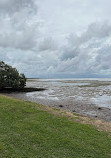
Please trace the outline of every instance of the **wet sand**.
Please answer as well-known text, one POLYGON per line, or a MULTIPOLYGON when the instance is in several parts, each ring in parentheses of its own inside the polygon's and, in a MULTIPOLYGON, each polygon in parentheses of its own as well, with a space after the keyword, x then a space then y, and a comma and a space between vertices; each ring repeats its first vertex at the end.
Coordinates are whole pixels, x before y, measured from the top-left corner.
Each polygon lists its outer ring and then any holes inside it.
POLYGON ((5 93, 5 95, 17 98, 34 102, 47 105, 53 107, 69 111, 69 112, 76 113, 86 116, 93 117, 107 121, 111 122, 111 81, 90 80, 68 80, 41 80, 37 79, 35 80, 29 80, 27 83, 27 87, 42 88, 46 88, 46 90, 44 91, 35 92, 23 93, 25 92, 19 93, 10 93, 12 94, 5 93))

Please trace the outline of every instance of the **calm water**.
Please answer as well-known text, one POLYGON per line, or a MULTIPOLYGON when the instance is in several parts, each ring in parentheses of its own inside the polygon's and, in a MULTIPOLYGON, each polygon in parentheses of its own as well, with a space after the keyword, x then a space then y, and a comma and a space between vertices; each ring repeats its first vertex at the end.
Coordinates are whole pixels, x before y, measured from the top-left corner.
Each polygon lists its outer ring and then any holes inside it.
POLYGON ((38 99, 57 102, 63 100, 69 100, 73 102, 77 101, 81 101, 85 103, 92 103, 100 107, 106 107, 111 108, 111 79, 95 78, 82 78, 74 79, 70 78, 72 79, 38 79, 30 80, 30 82, 27 82, 27 86, 30 87, 40 87, 47 88, 47 90, 43 92, 36 92, 26 93, 26 96, 31 98, 34 99, 38 99), (108 85, 104 85, 108 83, 110 84, 108 85), (101 82, 101 86, 99 85, 101 82), (96 83, 96 86, 92 86, 95 85, 96 83))

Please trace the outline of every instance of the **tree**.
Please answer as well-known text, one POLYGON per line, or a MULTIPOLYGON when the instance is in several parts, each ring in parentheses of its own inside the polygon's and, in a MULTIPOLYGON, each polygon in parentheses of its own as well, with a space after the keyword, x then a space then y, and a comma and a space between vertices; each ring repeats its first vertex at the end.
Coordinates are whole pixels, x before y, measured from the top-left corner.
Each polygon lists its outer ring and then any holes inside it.
POLYGON ((0 63, 0 89, 6 88, 21 89, 25 87, 26 85, 26 79, 24 74, 19 74, 16 68, 12 68, 12 67, 6 64, 2 61, 0 63))

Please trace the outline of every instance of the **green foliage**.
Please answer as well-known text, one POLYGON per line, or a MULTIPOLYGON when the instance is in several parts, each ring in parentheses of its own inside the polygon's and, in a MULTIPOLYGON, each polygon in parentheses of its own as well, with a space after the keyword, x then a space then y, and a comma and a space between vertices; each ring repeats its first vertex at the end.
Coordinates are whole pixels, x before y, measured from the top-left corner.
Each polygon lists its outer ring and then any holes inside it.
POLYGON ((12 67, 6 64, 2 61, 0 63, 0 89, 5 88, 9 88, 20 89, 25 87, 26 83, 26 79, 24 74, 19 74, 16 68, 12 68, 12 67))

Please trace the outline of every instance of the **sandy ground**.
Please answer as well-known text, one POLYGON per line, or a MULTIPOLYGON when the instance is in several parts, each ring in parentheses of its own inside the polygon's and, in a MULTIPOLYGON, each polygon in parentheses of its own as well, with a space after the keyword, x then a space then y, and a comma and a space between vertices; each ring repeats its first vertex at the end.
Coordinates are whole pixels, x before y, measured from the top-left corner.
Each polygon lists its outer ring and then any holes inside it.
POLYGON ((27 82, 27 87, 47 88, 47 90, 39 92, 19 93, 14 93, 6 94, 4 95, 11 96, 17 98, 34 102, 51 106, 52 107, 63 109, 73 113, 77 113, 85 116, 96 117, 96 118, 111 122, 111 81, 90 80, 89 80, 31 80, 27 82))

